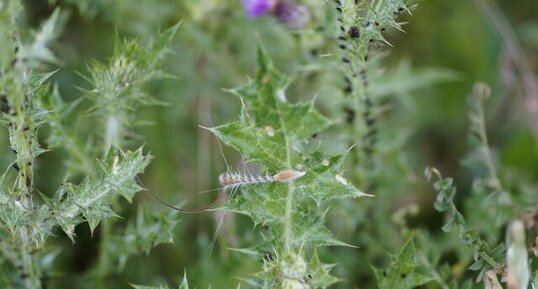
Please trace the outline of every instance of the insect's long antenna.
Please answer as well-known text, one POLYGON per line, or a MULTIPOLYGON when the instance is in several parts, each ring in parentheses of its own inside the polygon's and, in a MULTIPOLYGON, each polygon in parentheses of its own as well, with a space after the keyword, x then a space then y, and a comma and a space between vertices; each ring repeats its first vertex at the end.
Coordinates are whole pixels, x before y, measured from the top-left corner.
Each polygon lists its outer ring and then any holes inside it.
POLYGON ((161 199, 155 194, 149 190, 146 191, 156 200, 163 205, 171 209, 184 213, 198 213, 206 211, 213 208, 217 205, 221 203, 226 195, 224 190, 221 190, 216 200, 204 206, 194 209, 179 208, 166 202, 161 199))
POLYGON ((217 227, 214 234, 213 234, 211 242, 209 248, 208 252, 208 256, 210 256, 215 245, 219 234, 224 221, 224 219, 227 213, 228 212, 225 211, 221 212, 221 216, 218 222, 217 227))
MULTIPOLYGON (((211 241, 209 249, 208 256, 210 256, 215 245, 219 234, 221 230, 225 217, 228 212, 224 211, 223 211, 221 216, 219 220, 211 241)), ((236 186, 231 188, 230 194, 227 199, 229 200, 227 201, 231 200, 238 190, 240 186, 236 186)))
MULTIPOLYGON (((222 157, 225 163, 226 167, 226 171, 229 172, 231 167, 230 167, 228 162, 223 151, 223 149, 220 143, 220 141, 217 136, 215 136, 217 143, 218 146, 222 157)), ((212 127, 214 127, 214 125, 210 114, 208 112, 208 115, 209 121, 212 127)))
MULTIPOLYGON (((146 190, 153 198, 163 205, 171 209, 184 213, 199 213, 213 208, 217 205, 221 203, 224 197, 226 196, 225 192, 225 188, 222 188, 222 189, 217 198, 216 200, 209 204, 199 208, 193 209, 180 208, 170 204, 166 202, 161 199, 155 194, 149 190, 146 190)), ((143 184, 142 183, 139 177, 135 176, 136 179, 141 186, 143 184)), ((221 189, 221 188, 217 188, 219 189, 213 189, 216 190, 221 189)))
POLYGON ((198 194, 202 194, 216 191, 221 190, 224 188, 222 187, 218 187, 220 188, 211 189, 198 192, 196 193, 198 194))

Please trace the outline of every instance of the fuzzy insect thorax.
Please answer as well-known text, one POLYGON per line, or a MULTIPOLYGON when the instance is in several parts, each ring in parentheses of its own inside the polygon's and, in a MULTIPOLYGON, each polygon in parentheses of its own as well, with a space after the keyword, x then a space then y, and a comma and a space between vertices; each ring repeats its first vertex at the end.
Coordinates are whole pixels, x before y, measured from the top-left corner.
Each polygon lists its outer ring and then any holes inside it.
POLYGON ((284 170, 274 175, 273 177, 275 181, 284 182, 292 181, 297 179, 300 178, 306 174, 306 172, 291 170, 284 170))

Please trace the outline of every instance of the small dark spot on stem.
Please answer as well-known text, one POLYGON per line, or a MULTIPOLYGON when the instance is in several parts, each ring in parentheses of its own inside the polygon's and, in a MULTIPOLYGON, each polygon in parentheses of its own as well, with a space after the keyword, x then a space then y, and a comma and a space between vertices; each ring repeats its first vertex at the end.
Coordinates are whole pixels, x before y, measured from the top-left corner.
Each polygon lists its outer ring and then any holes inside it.
POLYGON ((10 112, 8 111, 10 110, 8 101, 7 96, 6 94, 2 94, 1 96, 0 94, 0 108, 1 112, 6 113, 10 112))
POLYGON ((263 255, 263 259, 267 261, 274 261, 274 257, 272 253, 270 252, 265 252, 263 255))
POLYGON ((355 39, 360 37, 360 31, 358 27, 356 26, 351 26, 348 31, 348 34, 350 37, 355 39))
POLYGON ((346 107, 344 109, 346 115, 345 118, 346 123, 350 124, 353 123, 354 119, 355 119, 356 113, 352 108, 346 107))
POLYGON ((375 128, 373 128, 369 131, 368 132, 366 135, 366 137, 371 139, 375 139, 375 135, 376 137, 378 130, 377 132, 377 128, 373 127, 375 128))

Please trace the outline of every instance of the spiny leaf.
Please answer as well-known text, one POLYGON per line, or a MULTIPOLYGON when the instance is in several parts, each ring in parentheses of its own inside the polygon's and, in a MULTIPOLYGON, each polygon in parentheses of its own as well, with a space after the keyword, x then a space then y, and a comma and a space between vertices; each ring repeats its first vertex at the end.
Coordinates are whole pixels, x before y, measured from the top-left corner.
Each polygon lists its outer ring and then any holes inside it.
POLYGON ((227 144, 235 148, 252 161, 263 161, 264 166, 270 170, 280 170, 291 164, 298 164, 301 160, 295 155, 291 154, 290 150, 292 145, 298 145, 309 138, 315 133, 321 131, 329 126, 331 122, 315 110, 313 101, 293 104, 288 101, 285 95, 285 90, 289 83, 288 78, 276 71, 263 49, 259 47, 258 54, 258 69, 256 79, 245 86, 230 91, 243 99, 248 107, 250 112, 249 117, 244 117, 245 112, 243 110, 241 121, 213 128, 212 131, 227 144))
POLYGON ((180 284, 178 289, 189 289, 188 281, 187 276, 186 270, 184 273, 184 276, 182 280, 181 284, 180 284))
POLYGON ((374 268, 375 275, 380 289, 410 289, 426 283, 434 279, 432 276, 425 275, 417 271, 419 264, 416 260, 415 253, 414 237, 412 236, 406 243, 398 255, 392 256, 389 258, 391 259, 389 267, 384 271, 374 268))
POLYGON ((109 243, 112 247, 108 251, 118 255, 120 271, 123 268, 129 257, 141 252, 148 254, 151 249, 160 244, 173 242, 173 228, 178 224, 177 215, 172 210, 165 213, 156 214, 141 207, 138 210, 135 222, 130 222, 124 232, 113 236, 114 242, 109 243))
POLYGON ((477 230, 467 228, 465 220, 463 216, 456 207, 454 200, 456 193, 456 189, 453 184, 453 180, 449 178, 443 178, 436 169, 428 169, 427 172, 430 176, 432 171, 440 179, 434 183, 434 188, 438 193, 437 198, 434 204, 435 209, 441 212, 446 212, 448 216, 448 221, 443 227, 443 231, 448 231, 457 230, 459 234, 460 239, 463 243, 474 251, 474 256, 475 262, 472 266, 473 270, 481 270, 477 279, 481 280, 485 272, 491 269, 499 269, 504 258, 502 253, 504 246, 502 243, 492 249, 480 236, 477 230))
POLYGON ((314 251, 312 256, 308 265, 308 273, 306 279, 307 284, 312 288, 327 288, 332 285, 340 281, 337 277, 330 275, 330 270, 335 266, 333 265, 323 264, 319 259, 317 251, 314 251))
MULTIPOLYGON (((288 78, 277 71, 265 52, 260 48, 258 52, 258 68, 255 79, 244 86, 230 91, 241 98, 242 104, 240 120, 210 129, 220 140, 238 150, 248 161, 257 162, 264 166, 269 176, 284 170, 289 169, 305 172, 304 176, 289 182, 281 182, 277 181, 250 185, 243 185, 230 190, 229 201, 223 209, 249 216, 255 224, 263 224, 270 228, 271 236, 260 246, 250 249, 249 254, 262 257, 267 251, 279 254, 282 250, 285 257, 294 255, 297 260, 305 258, 289 252, 304 246, 309 247, 341 245, 348 245, 335 238, 325 225, 324 219, 326 210, 322 209, 322 205, 333 199, 366 196, 343 177, 342 169, 345 153, 334 155, 325 154, 318 150, 311 152, 304 149, 312 135, 330 126, 331 122, 315 110, 313 99, 307 102, 290 103, 286 96, 286 89, 290 82, 288 78), (251 250, 265 250, 255 255, 251 250), (284 247, 289 249, 283 252, 284 247)), ((274 272, 286 277, 287 263, 277 262, 270 262, 259 275, 266 282, 273 284, 275 280, 269 280, 274 272)), ((285 278, 275 286, 285 287, 294 286, 301 282, 292 278, 306 278, 306 271, 291 278, 285 278)), ((312 276, 312 282, 322 284, 331 283, 312 276)))
POLYGON ((165 54, 169 52, 169 46, 178 29, 177 25, 158 35, 156 40, 148 45, 143 45, 139 40, 123 40, 116 43, 113 55, 107 65, 98 62, 94 62, 88 66, 89 76, 85 76, 86 80, 94 87, 86 91, 86 95, 94 104, 93 108, 100 117, 105 128, 102 136, 104 144, 103 152, 106 156, 112 146, 120 147, 127 132, 126 129, 136 123, 136 117, 133 112, 141 105, 155 104, 159 103, 146 93, 144 89, 149 82, 156 79, 165 77, 165 75, 159 68, 165 54))
POLYGON ((58 193, 57 199, 61 199, 64 192, 68 192, 65 200, 58 202, 56 209, 58 212, 56 218, 60 225, 72 239, 74 226, 82 221, 79 215, 83 215, 93 231, 101 220, 115 215, 110 206, 109 196, 119 194, 123 196, 128 200, 132 199, 133 195, 141 189, 136 180, 136 176, 144 171, 145 167, 149 164, 150 158, 148 155, 144 155, 141 149, 134 151, 130 151, 123 153, 112 161, 112 164, 103 164, 100 180, 92 181, 87 180, 81 185, 66 184, 58 193))

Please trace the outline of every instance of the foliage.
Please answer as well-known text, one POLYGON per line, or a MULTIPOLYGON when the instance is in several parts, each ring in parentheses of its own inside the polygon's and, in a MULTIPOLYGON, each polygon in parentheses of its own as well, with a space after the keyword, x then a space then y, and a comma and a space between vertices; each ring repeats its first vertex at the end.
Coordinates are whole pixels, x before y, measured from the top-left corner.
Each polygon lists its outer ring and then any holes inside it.
POLYGON ((475 0, 462 2, 389 0, 251 0, 245 1, 101 0, 0 1, 0 167, 0 288, 140 288, 337 288, 526 289, 536 287, 538 253, 536 120, 535 34, 537 1, 475 0), (162 206, 143 190, 185 209, 203 207, 216 195, 218 205, 197 214, 182 214, 162 206), (420 174, 428 164, 440 169, 426 169, 427 180, 434 178, 435 195, 420 174))
POLYGON ((298 253, 299 248, 314 248, 318 246, 337 245, 345 245, 334 237, 324 225, 323 219, 326 212, 321 206, 334 199, 366 196, 349 182, 340 174, 345 154, 327 155, 317 150, 309 153, 300 148, 311 136, 329 126, 330 122, 315 110, 313 101, 291 104, 284 93, 289 81, 273 68, 272 64, 263 50, 259 48, 258 57, 258 68, 256 77, 250 84, 231 91, 245 101, 239 121, 212 128, 212 132, 225 143, 237 149, 249 161, 261 163, 270 175, 286 169, 296 169, 307 173, 298 179, 287 183, 275 183, 265 186, 259 185, 243 190, 230 200, 224 209, 249 216, 256 225, 262 224, 270 229, 270 234, 264 243, 258 245, 257 254, 263 257, 265 249, 275 256, 266 261, 265 268, 264 288, 293 287, 292 282, 301 282, 311 276, 309 282, 323 288, 333 283, 324 281, 325 274, 313 274, 308 272, 317 271, 326 272, 319 266, 319 260, 313 260, 316 267, 307 266, 303 254, 298 253))
POLYGON ((432 280, 434 278, 415 271, 419 265, 419 264, 416 260, 415 246, 413 237, 411 237, 404 246, 399 254, 391 257, 391 262, 388 269, 385 271, 374 269, 376 277, 379 283, 379 288, 383 289, 386 288, 414 288, 424 284, 432 280))

